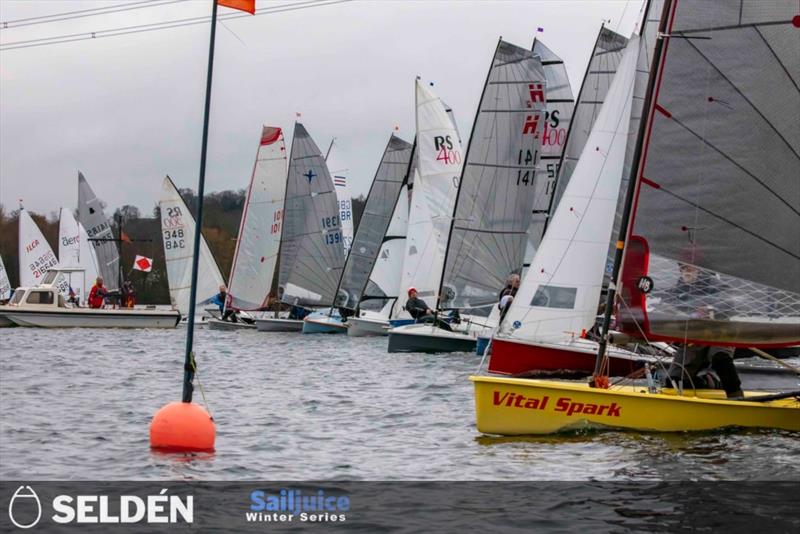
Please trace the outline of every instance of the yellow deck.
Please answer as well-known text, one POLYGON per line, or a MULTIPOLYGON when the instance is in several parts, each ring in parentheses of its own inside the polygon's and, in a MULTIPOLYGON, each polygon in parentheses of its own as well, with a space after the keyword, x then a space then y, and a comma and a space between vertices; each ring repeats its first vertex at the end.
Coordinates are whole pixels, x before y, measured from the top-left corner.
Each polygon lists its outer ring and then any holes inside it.
MULTIPOLYGON (((471 376, 470 380, 474 383, 477 427, 480 432, 488 434, 509 435, 547 434, 582 428, 604 427, 621 428, 642 431, 694 431, 733 427, 770 428, 800 431, 800 403, 795 398, 765 402, 729 401, 722 391, 704 390, 686 391, 681 396, 673 389, 654 394, 639 386, 613 386, 607 390, 591 388, 586 383, 484 376, 471 376)), ((746 396, 762 395, 768 393, 749 391, 746 396)))

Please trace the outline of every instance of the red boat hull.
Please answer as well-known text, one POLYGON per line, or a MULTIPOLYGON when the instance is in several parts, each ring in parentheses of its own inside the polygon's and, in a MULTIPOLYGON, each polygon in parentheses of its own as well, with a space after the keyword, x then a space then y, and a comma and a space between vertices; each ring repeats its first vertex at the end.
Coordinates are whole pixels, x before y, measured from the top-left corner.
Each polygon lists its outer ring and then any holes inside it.
MULTIPOLYGON (((488 370, 492 373, 508 375, 533 374, 576 374, 591 375, 594 371, 596 356, 593 352, 563 349, 509 341, 496 338, 492 340, 491 353, 488 370)), ((611 376, 625 376, 637 370, 642 365, 636 361, 611 356, 609 360, 611 376)))

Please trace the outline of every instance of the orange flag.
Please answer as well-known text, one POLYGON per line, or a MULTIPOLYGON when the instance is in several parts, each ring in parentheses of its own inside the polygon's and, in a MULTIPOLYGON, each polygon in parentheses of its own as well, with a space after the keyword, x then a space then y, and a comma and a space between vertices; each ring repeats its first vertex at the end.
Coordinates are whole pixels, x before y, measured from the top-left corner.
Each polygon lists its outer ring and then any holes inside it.
POLYGON ((251 14, 255 14, 256 9, 255 4, 255 0, 217 0, 218 5, 240 10, 248 12, 251 14))

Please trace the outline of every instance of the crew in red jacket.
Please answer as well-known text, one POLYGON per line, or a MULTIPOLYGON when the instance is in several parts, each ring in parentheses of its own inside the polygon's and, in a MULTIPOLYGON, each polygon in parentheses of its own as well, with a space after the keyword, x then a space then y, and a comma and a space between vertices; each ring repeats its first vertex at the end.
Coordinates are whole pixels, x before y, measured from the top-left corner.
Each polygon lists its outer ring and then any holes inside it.
POLYGON ((107 291, 104 285, 103 277, 97 277, 95 285, 92 286, 88 299, 88 303, 91 308, 98 309, 103 307, 105 302, 105 298, 107 295, 107 291))

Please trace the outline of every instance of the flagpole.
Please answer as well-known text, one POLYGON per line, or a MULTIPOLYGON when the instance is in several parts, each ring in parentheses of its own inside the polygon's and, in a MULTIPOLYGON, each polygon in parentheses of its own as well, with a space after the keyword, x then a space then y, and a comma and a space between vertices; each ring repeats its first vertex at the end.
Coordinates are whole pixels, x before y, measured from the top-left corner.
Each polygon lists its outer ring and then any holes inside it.
POLYGON ((194 236, 192 270, 185 356, 182 402, 190 404, 192 400, 194 371, 193 360, 193 344, 198 272, 198 264, 202 231, 205 172, 206 167, 210 106, 211 98, 213 63, 214 58, 217 5, 217 0, 211 0, 212 6, 212 12, 205 100, 203 134, 197 196, 198 200, 195 235, 194 236))

